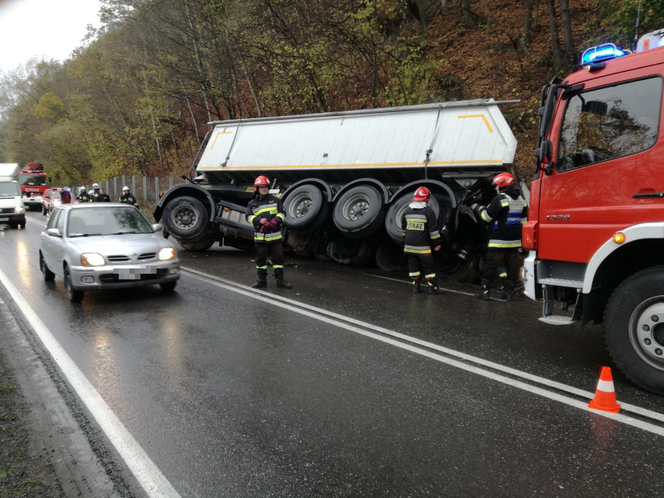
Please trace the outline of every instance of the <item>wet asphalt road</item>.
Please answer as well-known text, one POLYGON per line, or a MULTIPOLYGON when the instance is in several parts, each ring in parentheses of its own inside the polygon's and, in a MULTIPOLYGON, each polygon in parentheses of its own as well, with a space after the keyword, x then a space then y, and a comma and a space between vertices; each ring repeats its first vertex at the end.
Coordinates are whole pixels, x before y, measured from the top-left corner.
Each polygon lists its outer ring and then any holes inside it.
MULTIPOLYGON (((42 227, 30 222, 25 230, 0 232, 0 268, 13 282, 74 361, 181 496, 577 496, 594 492, 609 496, 650 496, 664 493, 664 446, 662 437, 451 366, 303 314, 272 305, 267 297, 257 300, 188 273, 182 276, 176 294, 163 294, 158 288, 88 293, 80 306, 68 303, 62 281, 43 283, 36 258, 42 227)), ((285 273, 296 288, 278 295, 588 391, 594 391, 600 366, 610 363, 598 329, 551 328, 537 322, 539 307, 523 298, 513 304, 477 301, 466 295, 474 287, 446 284, 453 291, 443 296, 411 295, 402 275, 386 275, 375 270, 346 268, 305 260, 292 260, 285 273)), ((199 254, 180 253, 184 266, 247 285, 254 280, 252 254, 238 251, 217 250, 199 254)), ((664 414, 664 398, 639 391, 614 371, 619 400, 664 414)), ((44 224, 43 216, 29 212, 28 217, 44 224)))

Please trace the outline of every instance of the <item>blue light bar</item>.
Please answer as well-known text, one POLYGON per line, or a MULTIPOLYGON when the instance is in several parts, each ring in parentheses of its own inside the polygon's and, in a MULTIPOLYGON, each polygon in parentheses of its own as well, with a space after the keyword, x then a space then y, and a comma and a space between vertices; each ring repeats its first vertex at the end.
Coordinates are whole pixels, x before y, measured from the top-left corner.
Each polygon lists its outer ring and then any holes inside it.
POLYGON ((586 50, 583 54, 581 60, 581 65, 586 65, 622 57, 629 53, 617 48, 614 44, 610 43, 593 47, 586 50))

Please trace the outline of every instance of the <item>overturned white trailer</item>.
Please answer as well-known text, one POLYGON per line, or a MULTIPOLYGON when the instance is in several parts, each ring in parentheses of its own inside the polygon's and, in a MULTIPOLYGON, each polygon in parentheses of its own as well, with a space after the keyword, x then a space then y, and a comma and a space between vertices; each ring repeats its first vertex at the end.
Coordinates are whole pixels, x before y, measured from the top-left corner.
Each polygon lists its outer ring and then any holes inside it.
POLYGON ((449 232, 446 249, 440 256, 439 270, 465 280, 475 277, 486 234, 485 227, 476 220, 467 206, 474 202, 486 202, 492 193, 488 179, 512 166, 516 148, 516 140, 499 109, 499 104, 514 103, 480 99, 476 100, 402 107, 214 122, 195 164, 196 175, 192 182, 171 188, 160 200, 155 215, 184 247, 193 250, 204 250, 223 237, 229 245, 245 245, 252 237, 252 230, 244 220, 244 208, 252 195, 254 178, 261 174, 270 178, 272 191, 282 197, 287 212, 288 242, 299 254, 311 254, 321 259, 329 258, 342 263, 364 263, 374 255, 379 268, 389 269, 400 266, 400 231, 397 222, 417 186, 424 185, 432 189, 434 209, 449 232))

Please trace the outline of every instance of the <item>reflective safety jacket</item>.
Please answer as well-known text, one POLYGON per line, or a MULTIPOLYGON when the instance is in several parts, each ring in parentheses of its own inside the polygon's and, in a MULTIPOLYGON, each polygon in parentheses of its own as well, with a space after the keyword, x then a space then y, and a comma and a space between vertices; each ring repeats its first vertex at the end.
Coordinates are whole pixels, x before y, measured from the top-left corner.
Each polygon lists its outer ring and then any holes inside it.
POLYGON ((87 193, 83 193, 79 195, 78 199, 80 203, 87 203, 92 201, 87 193))
POLYGON ((137 200, 136 199, 133 195, 129 194, 125 195, 122 195, 119 199, 119 203, 126 203, 131 205, 135 205, 137 204, 137 200))
POLYGON ((248 203, 246 218, 249 223, 252 223, 255 229, 254 240, 257 243, 268 243, 282 241, 282 228, 285 222, 285 211, 279 198, 273 195, 269 194, 266 196, 256 196, 248 203), (264 219, 272 224, 261 225, 260 220, 264 219))
POLYGON ((101 193, 93 191, 90 195, 89 193, 90 198, 90 202, 102 202, 102 200, 101 193))
POLYGON ((404 212, 401 218, 402 235, 405 239, 405 243, 404 252, 414 254, 431 254, 431 244, 436 246, 440 244, 441 239, 441 235, 437 225, 436 217, 432 209, 424 202, 413 201, 404 212))
POLYGON ((513 185, 502 190, 498 195, 494 197, 490 204, 486 209, 482 209, 479 214, 483 221, 491 224, 491 230, 488 248, 521 248, 522 225, 527 222, 528 210, 527 203, 520 194, 519 189, 513 185))

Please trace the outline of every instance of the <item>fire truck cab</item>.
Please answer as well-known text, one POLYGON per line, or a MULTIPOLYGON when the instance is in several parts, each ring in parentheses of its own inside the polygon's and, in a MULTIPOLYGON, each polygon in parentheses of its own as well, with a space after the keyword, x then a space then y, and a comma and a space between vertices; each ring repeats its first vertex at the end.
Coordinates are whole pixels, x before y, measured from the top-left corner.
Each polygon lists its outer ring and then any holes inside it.
POLYGON ((644 388, 664 394, 664 136, 662 106, 664 71, 663 31, 643 36, 633 55, 610 44, 592 48, 583 54, 583 68, 563 81, 555 79, 543 88, 535 177, 531 187, 530 216, 523 232, 523 247, 529 251, 523 271, 526 293, 531 299, 543 299, 543 321, 550 324, 602 323, 606 343, 614 361, 627 377, 644 388))

